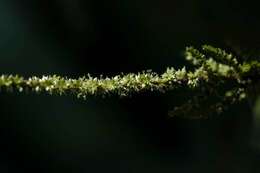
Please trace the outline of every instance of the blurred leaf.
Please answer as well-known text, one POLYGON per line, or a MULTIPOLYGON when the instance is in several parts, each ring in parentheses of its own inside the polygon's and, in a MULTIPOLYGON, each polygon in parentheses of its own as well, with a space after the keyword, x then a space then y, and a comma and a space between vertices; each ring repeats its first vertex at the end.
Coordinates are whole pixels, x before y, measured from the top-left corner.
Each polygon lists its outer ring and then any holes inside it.
POLYGON ((253 147, 257 147, 255 148, 260 149, 260 96, 258 96, 258 99, 257 97, 253 112, 254 114, 253 130, 252 133, 251 140, 253 147))
POLYGON ((256 101, 256 103, 254 107, 254 113, 257 119, 260 119, 260 97, 259 95, 256 101))

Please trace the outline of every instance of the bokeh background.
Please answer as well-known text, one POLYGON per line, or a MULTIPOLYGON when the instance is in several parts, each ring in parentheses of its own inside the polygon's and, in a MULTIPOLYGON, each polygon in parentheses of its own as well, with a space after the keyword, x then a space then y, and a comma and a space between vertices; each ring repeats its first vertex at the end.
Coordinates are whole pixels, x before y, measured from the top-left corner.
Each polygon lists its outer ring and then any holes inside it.
MULTIPOLYGON (((260 100, 257 106, 244 103, 233 107, 221 117, 207 120, 170 119, 167 115, 167 111, 173 107, 183 95, 171 94, 146 93, 128 98, 120 99, 116 97, 102 98, 91 98, 85 101, 70 96, 62 97, 45 95, 8 93, 2 92, 0 96, 0 173, 32 172, 43 173, 54 173, 63 172, 74 173, 97 172, 129 173, 206 172, 237 172, 242 173, 259 172, 260 150, 259 115, 260 100)), ((216 1, 196 0, 108 0, 28 0, 24 1, 14 0, 0 0, 0 74, 18 74, 28 77, 34 75, 38 76, 56 74, 76 78, 90 73, 96 76, 103 74, 109 77, 119 73, 136 72, 151 69, 159 73, 163 72, 168 66, 179 67, 186 65, 182 54, 186 46, 199 46, 203 44, 209 44, 231 50, 235 47, 259 47, 260 16, 257 1, 220 0, 216 1)))

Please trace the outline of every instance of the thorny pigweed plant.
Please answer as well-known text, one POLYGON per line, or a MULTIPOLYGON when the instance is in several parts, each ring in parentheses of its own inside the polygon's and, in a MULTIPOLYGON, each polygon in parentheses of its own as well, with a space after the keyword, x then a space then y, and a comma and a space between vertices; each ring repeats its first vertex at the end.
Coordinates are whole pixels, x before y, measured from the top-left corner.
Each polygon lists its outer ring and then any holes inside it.
POLYGON ((144 71, 137 74, 131 73, 118 75, 110 78, 96 77, 89 75, 76 79, 71 79, 55 75, 51 76, 44 76, 40 78, 36 77, 31 77, 27 79, 17 75, 0 75, 0 89, 8 91, 17 91, 21 92, 25 91, 42 92, 61 95, 66 94, 71 94, 75 95, 79 98, 87 99, 88 96, 102 96, 117 95, 121 97, 129 96, 133 93, 139 93, 145 91, 151 92, 156 91, 164 93, 168 91, 172 91, 181 88, 185 88, 192 92, 191 98, 181 105, 169 111, 169 116, 180 116, 190 118, 206 118, 213 113, 221 113, 231 105, 239 102, 245 99, 253 99, 259 91, 260 67, 260 62, 256 60, 251 60, 244 61, 225 51, 208 45, 203 45, 201 51, 192 47, 187 47, 185 53, 186 59, 193 65, 188 70, 184 67, 180 69, 169 68, 161 75, 151 71, 144 71), (209 102, 209 98, 214 101, 209 102))

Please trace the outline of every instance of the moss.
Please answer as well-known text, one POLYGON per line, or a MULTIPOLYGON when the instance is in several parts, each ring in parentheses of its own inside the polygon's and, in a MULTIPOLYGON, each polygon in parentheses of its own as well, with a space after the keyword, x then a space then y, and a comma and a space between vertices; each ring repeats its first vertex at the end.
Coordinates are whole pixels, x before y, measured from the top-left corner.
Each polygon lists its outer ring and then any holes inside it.
MULTIPOLYGON (((22 91, 42 92, 61 95, 66 94, 71 94, 75 95, 79 98, 87 99, 88 96, 107 96, 112 94, 122 97, 129 96, 133 93, 137 93, 145 91, 154 91, 165 92, 180 88, 185 87, 192 91, 196 91, 198 93, 210 92, 210 97, 217 97, 219 87, 225 88, 224 86, 231 81, 235 84, 230 88, 220 94, 222 98, 217 101, 208 107, 209 110, 203 112, 215 112, 220 113, 226 109, 226 102, 235 103, 244 99, 248 96, 247 91, 249 87, 248 86, 253 84, 257 85, 260 78, 260 61, 249 61, 239 62, 237 58, 231 54, 219 48, 215 48, 208 45, 203 45, 201 51, 192 47, 187 47, 185 55, 187 60, 193 64, 194 68, 187 71, 185 67, 176 70, 173 68, 167 68, 163 74, 158 74, 149 70, 136 74, 131 73, 118 75, 110 78, 98 77, 93 77, 89 75, 76 79, 72 79, 55 75, 51 76, 33 77, 26 79, 17 75, 2 75, 0 78, 0 89, 10 91, 15 91, 24 92, 22 91)), ((195 96, 182 105, 177 107, 170 112, 170 115, 186 115, 192 111, 201 109, 201 102, 208 97, 202 98, 195 94, 195 96)), ((205 117, 205 113, 203 113, 196 117, 205 117)))

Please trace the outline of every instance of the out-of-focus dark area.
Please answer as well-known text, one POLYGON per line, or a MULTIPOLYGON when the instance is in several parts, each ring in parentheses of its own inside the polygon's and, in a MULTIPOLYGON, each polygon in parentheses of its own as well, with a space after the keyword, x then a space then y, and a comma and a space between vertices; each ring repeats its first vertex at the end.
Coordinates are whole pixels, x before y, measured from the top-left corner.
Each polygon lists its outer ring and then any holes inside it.
MULTIPOLYGON (((0 97, 0 173, 28 172, 47 173, 69 172, 74 173, 97 172, 131 173, 204 172, 243 173, 260 172, 260 156, 259 103, 254 109, 245 103, 233 107, 222 116, 207 120, 189 120, 177 118, 170 119, 167 115, 167 111, 173 107, 176 102, 181 99, 181 95, 170 94, 146 93, 128 98, 120 99, 113 97, 104 99, 98 98, 91 98, 85 101, 73 97, 40 95, 30 93, 26 94, 9 93, 1 92, 0 97)), ((90 73, 96 76, 103 74, 109 76, 121 73, 134 72, 150 69, 160 73, 164 71, 168 66, 179 67, 186 65, 182 54, 185 46, 207 44, 231 50, 235 47, 241 47, 258 48, 259 44, 260 15, 257 1, 246 1, 224 0, 215 1, 197 0, 168 0, 164 1, 156 0, 105 0, 28 0, 24 1, 12 0, 0 0, 0 74, 18 74, 28 77, 34 75, 38 76, 56 74, 76 78, 90 73)))

